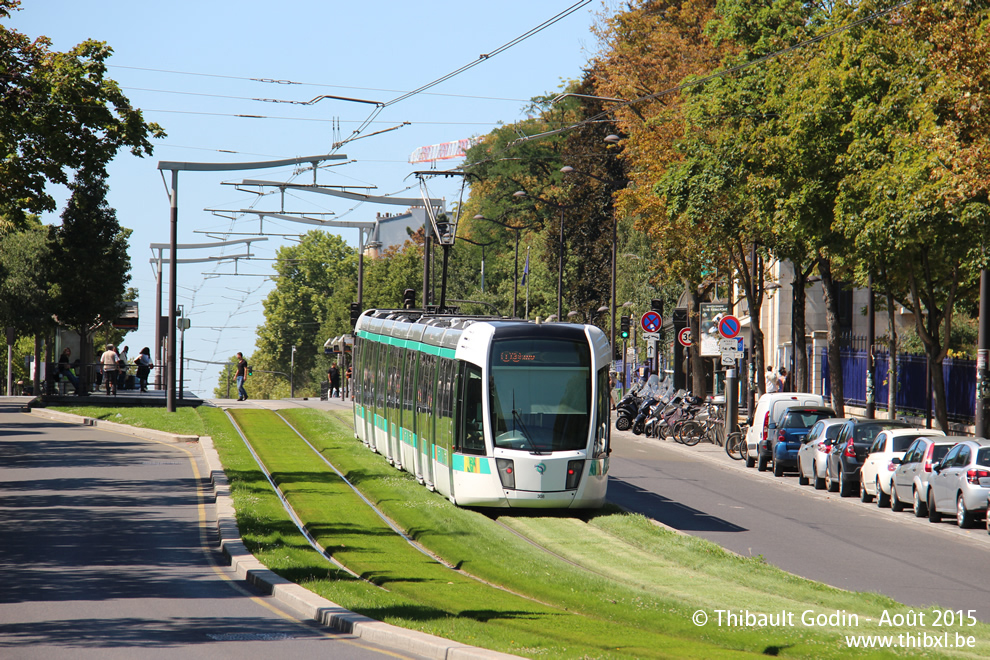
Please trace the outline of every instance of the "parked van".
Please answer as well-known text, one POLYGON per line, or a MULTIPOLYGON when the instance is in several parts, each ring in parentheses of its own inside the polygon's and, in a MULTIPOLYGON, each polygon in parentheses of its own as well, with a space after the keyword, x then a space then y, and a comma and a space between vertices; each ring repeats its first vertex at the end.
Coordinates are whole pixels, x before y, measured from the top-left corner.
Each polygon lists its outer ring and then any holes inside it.
POLYGON ((765 393, 758 401, 752 419, 752 423, 747 432, 746 439, 745 454, 747 467, 752 467, 758 463, 760 471, 765 471, 771 457, 769 451, 768 434, 773 431, 775 425, 780 419, 784 410, 793 406, 825 406, 822 395, 796 392, 782 392, 780 393, 765 393))

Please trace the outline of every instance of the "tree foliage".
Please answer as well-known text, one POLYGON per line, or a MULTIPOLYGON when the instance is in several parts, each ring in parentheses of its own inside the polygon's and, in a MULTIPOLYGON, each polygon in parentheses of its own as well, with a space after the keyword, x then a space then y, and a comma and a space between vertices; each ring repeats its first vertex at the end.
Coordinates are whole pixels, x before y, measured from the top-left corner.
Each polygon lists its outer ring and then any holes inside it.
MULTIPOLYGON (((166 134, 156 123, 144 123, 141 111, 132 107, 116 82, 106 77, 106 62, 113 50, 103 42, 88 40, 63 53, 52 51, 47 37, 31 39, 0 24, 0 138, 0 149, 5 156, 0 162, 0 212, 12 222, 22 219, 25 211, 38 212, 55 210, 55 200, 45 191, 48 183, 69 184, 71 172, 84 169, 95 174, 100 174, 121 148, 127 147, 137 156, 149 155, 153 149, 148 137, 162 137, 166 134)), ((0 18, 8 18, 20 5, 19 0, 0 0, 0 18)))

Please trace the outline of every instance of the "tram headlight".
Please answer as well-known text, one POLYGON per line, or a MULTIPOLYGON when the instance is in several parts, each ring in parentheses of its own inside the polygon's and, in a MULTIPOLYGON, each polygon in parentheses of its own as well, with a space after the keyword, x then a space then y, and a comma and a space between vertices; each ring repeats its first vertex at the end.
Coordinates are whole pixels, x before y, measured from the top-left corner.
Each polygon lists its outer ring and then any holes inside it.
POLYGON ((578 488, 584 468, 585 462, 584 460, 573 460, 568 461, 566 481, 566 489, 570 490, 574 490, 578 488))
POLYGON ((497 468, 503 488, 508 489, 515 489, 514 464, 512 459, 496 458, 496 464, 497 468))

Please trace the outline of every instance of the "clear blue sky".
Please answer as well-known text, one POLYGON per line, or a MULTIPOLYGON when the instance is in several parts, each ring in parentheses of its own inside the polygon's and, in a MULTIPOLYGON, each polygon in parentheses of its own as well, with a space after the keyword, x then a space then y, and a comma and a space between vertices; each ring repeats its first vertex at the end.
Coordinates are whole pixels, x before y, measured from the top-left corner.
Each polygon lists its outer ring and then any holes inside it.
MULTIPOLYGON (((503 0, 487 3, 440 0, 341 2, 192 2, 185 0, 153 4, 118 1, 28 0, 8 24, 30 37, 48 36, 57 50, 66 50, 88 38, 105 41, 114 49, 108 76, 119 82, 132 103, 165 129, 169 137, 156 142, 154 156, 142 159, 121 153, 110 168, 110 201, 122 225, 131 229, 132 282, 139 292, 141 326, 125 338, 133 354, 154 343, 155 279, 150 244, 169 242, 168 190, 157 167, 159 161, 227 162, 269 160, 328 153, 333 142, 349 135, 368 116, 372 106, 328 99, 309 106, 264 102, 253 99, 308 100, 324 94, 387 102, 469 64, 522 35, 575 4, 576 0, 503 0)), ((564 81, 577 78, 598 44, 590 30, 602 0, 596 0, 562 20, 434 88, 386 108, 364 134, 411 122, 398 130, 353 141, 339 150, 355 162, 320 172, 318 183, 376 187, 371 194, 420 194, 411 172, 429 166, 407 164, 416 147, 487 133, 498 124, 517 121, 531 96, 556 92, 564 81)), ((272 285, 265 277, 214 275, 234 272, 233 263, 179 265, 178 297, 193 325, 185 337, 185 357, 206 361, 225 361, 237 351, 254 351, 256 328, 264 322, 262 302, 272 285)), ((287 169, 224 173, 180 173, 178 243, 201 243, 260 231, 258 219, 216 217, 204 208, 279 210, 281 201, 276 193, 260 199, 222 183, 251 178, 289 181, 294 173, 287 169)), ((351 220, 372 220, 377 212, 395 212, 400 207, 363 205, 319 195, 286 194, 286 211, 329 212, 351 220)), ((211 397, 220 367, 189 362, 185 371, 188 389, 211 397)), ((266 219, 265 233, 303 234, 311 226, 266 219)), ((271 237, 252 250, 259 259, 271 259, 288 238, 271 237)), ((240 261, 236 270, 243 274, 269 274, 271 261, 240 261)), ((61 209, 43 220, 58 224, 66 192, 54 189, 61 209)), ((179 258, 213 256, 222 250, 180 251, 179 258)), ((356 245, 357 230, 340 230, 345 240, 356 245)), ((453 183, 438 192, 456 200, 453 183)), ((311 172, 293 180, 310 184, 311 172)), ((243 253, 243 246, 232 246, 227 254, 243 253)), ((440 161, 442 169, 459 161, 440 161)), ((167 309, 167 280, 163 307, 167 309)))

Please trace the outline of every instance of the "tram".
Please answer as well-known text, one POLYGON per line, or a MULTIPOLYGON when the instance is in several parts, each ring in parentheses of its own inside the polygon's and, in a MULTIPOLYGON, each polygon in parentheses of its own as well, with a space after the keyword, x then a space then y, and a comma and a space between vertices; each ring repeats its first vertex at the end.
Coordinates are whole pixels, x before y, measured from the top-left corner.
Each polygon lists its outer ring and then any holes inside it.
POLYGON ((414 310, 367 310, 359 317, 355 329, 353 382, 355 436, 363 443, 457 505, 469 507, 598 508, 605 500, 610 448, 608 372, 611 353, 607 337, 595 325, 545 324, 498 318, 432 314, 414 310))

